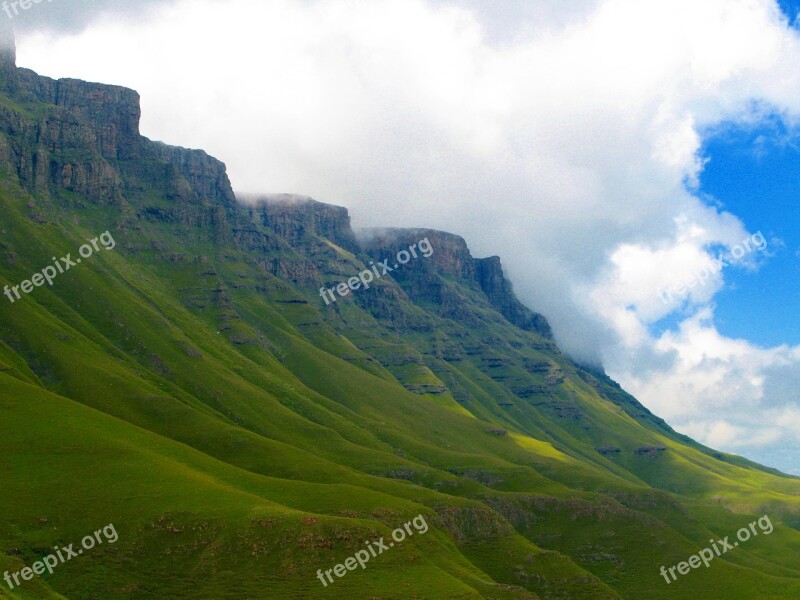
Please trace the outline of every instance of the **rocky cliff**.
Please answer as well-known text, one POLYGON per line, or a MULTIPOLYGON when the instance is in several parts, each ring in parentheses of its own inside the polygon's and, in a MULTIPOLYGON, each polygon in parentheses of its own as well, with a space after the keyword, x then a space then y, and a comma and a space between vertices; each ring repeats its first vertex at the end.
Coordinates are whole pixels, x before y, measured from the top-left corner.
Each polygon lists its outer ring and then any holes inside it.
POLYGON ((259 249, 266 255, 261 265, 273 275, 310 286, 337 282, 320 279, 320 271, 338 276, 336 251, 328 247, 328 242, 354 255, 364 252, 379 260, 428 236, 437 249, 429 261, 414 261, 402 276, 419 276, 413 295, 438 301, 452 317, 469 311, 432 276, 438 273, 477 283, 494 307, 514 325, 550 338, 551 332, 545 319, 524 307, 516 298, 497 257, 481 260, 473 258, 464 240, 456 235, 430 230, 388 230, 363 232, 363 245, 356 240, 346 208, 327 205, 302 196, 268 195, 242 199, 247 202, 238 204, 223 163, 200 150, 191 150, 151 141, 139 134, 140 94, 127 88, 68 79, 55 80, 16 66, 13 39, 0 44, 0 91, 10 100, 0 105, 0 168, 17 177, 20 184, 34 194, 62 197, 65 191, 101 204, 123 205, 134 221, 126 225, 134 228, 136 219, 156 220, 213 229, 215 241, 248 250, 259 249), (303 257, 282 256, 276 237, 303 252, 303 257), (152 205, 148 198, 159 191, 173 203, 152 205))
POLYGON ((321 203, 308 197, 288 194, 277 194, 253 197, 244 199, 249 207, 250 216, 263 226, 293 245, 302 245, 312 237, 325 238, 348 252, 358 253, 360 249, 352 229, 350 217, 346 208, 321 203))
POLYGON ((499 256, 482 259, 473 258, 465 240, 457 235, 429 229, 361 229, 359 233, 365 251, 376 261, 395 256, 401 251, 426 238, 435 250, 429 259, 411 261, 397 276, 405 278, 416 274, 415 284, 417 297, 432 299, 437 297, 442 303, 442 287, 435 275, 442 275, 476 283, 488 299, 491 305, 511 323, 522 329, 534 332, 548 339, 552 339, 552 331, 547 321, 543 316, 528 309, 517 299, 510 281, 505 277, 499 256))
POLYGON ((0 90, 8 99, 0 107, 0 168, 16 176, 23 187, 36 194, 56 194, 65 190, 100 203, 120 203, 127 194, 122 179, 141 179, 143 183, 130 182, 127 187, 147 189, 154 182, 166 181, 170 197, 197 203, 210 202, 229 210, 235 209, 236 201, 224 164, 201 151, 175 147, 151 141, 141 135, 139 129, 141 112, 139 94, 127 88, 68 79, 57 80, 39 75, 30 70, 16 67, 13 39, 6 35, 0 42, 0 90))
POLYGON ((513 324, 523 329, 535 332, 547 338, 552 340, 552 331, 548 322, 543 316, 530 310, 519 301, 513 291, 513 287, 504 274, 500 257, 496 256, 476 261, 476 277, 482 289, 496 309, 513 324))

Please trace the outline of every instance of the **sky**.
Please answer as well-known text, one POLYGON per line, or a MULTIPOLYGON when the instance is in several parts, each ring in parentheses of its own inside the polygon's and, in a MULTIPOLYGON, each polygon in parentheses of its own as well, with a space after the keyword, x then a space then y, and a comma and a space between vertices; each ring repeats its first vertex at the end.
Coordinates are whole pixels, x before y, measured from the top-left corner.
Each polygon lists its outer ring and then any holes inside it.
POLYGON ((75 77, 132 87, 142 93, 142 133, 171 144, 202 148, 226 162, 235 189, 241 193, 298 193, 350 208, 355 226, 434 227, 463 235, 476 256, 499 255, 522 300, 549 318, 560 346, 578 360, 598 365, 673 427, 701 442, 800 475, 800 214, 795 191, 800 183, 800 33, 797 28, 798 0, 573 0, 235 0, 87 1, 51 0, 15 15, 19 64, 53 77, 75 77))

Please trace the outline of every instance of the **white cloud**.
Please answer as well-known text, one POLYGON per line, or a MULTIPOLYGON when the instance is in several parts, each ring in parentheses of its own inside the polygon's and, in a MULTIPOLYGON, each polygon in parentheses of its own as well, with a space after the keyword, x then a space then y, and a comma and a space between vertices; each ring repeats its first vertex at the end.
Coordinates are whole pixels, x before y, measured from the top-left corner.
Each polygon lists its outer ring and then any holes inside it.
POLYGON ((758 428, 754 430, 732 424, 724 420, 717 421, 706 421, 686 423, 682 428, 682 432, 696 439, 703 439, 705 443, 714 448, 726 447, 740 450, 752 446, 764 446, 775 443, 781 439, 781 432, 773 428, 758 428))
POLYGON ((724 285, 726 271, 713 273, 705 285, 691 287, 686 297, 662 303, 658 291, 711 265, 722 247, 731 248, 749 235, 741 221, 698 198, 692 190, 705 161, 698 153, 705 135, 723 122, 755 122, 772 110, 792 119, 800 115, 800 41, 772 0, 601 0, 489 3, 410 0, 232 0, 223 5, 209 0, 178 0, 144 22, 101 22, 77 36, 33 35, 20 39, 19 62, 48 74, 125 84, 143 93, 143 132, 168 142, 203 148, 227 162, 237 191, 299 192, 350 207, 358 225, 431 226, 464 234, 477 254, 501 254, 521 296, 551 319, 561 344, 581 359, 603 359, 611 373, 652 408, 703 441, 725 447, 787 443, 796 414, 779 382, 800 372, 797 349, 763 349, 721 336, 714 327, 713 297, 724 285), (652 324, 673 313, 684 319, 675 331, 654 335, 652 324), (777 420, 755 425, 745 418, 754 406, 761 406, 777 420))

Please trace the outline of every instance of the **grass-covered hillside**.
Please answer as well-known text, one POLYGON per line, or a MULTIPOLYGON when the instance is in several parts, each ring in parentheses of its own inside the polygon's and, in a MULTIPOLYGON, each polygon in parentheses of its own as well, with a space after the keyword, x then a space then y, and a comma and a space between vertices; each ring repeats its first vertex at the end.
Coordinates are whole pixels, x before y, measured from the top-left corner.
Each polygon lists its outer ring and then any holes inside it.
POLYGON ((351 231, 346 210, 298 198, 278 197, 236 202, 222 164, 202 153, 156 144, 138 135, 138 96, 128 90, 68 80, 56 82, 13 66, 13 51, 6 51, 0 68, 0 287, 10 286, 0 302, 0 573, 16 573, 111 523, 119 540, 102 544, 12 589, 0 580, 0 598, 139 599, 631 599, 788 599, 800 597, 800 480, 700 446, 677 434, 597 370, 580 367, 559 352, 544 318, 517 302, 496 258, 474 259, 460 237, 430 230, 351 231), (679 563, 766 514, 775 527, 667 585, 659 570, 679 563), (325 586, 318 576, 421 515, 429 525, 325 586), (16 298, 13 288, 70 254, 74 265, 16 298), (382 275, 344 295, 320 294, 367 271, 382 275), (397 254, 415 244, 418 255, 394 270, 397 254), (82 244, 98 245, 78 264, 82 244), (387 258, 393 273, 372 270, 387 258))

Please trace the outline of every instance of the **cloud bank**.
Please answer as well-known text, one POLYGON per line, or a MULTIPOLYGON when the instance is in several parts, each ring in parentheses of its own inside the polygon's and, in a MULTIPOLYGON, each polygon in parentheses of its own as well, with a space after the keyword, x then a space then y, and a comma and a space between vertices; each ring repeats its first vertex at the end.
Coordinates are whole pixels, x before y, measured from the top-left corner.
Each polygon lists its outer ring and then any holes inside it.
MULTIPOLYGON (((19 39, 19 63, 53 76, 74 76, 135 87, 143 96, 143 132, 170 143, 203 148, 225 161, 238 192, 294 192, 350 207, 357 226, 430 226, 463 234, 477 255, 500 254, 521 298, 550 319, 561 346, 580 360, 603 364, 612 376, 678 429, 720 449, 744 453, 788 470, 796 469, 800 455, 800 409, 791 382, 800 382, 800 347, 761 348, 720 335, 714 324, 714 295, 725 287, 726 270, 714 273, 707 283, 665 303, 658 292, 689 277, 759 229, 701 198, 695 188, 703 167, 702 140, 723 123, 756 123, 775 114, 792 124, 800 113, 800 40, 772 0, 679 0, 511 1, 498 7, 471 0, 230 0, 180 0, 154 8, 147 19, 100 16, 88 30, 28 32, 19 39), (675 328, 658 334, 655 325, 667 317, 678 318, 675 328)), ((730 267, 756 270, 764 255, 730 267)))

